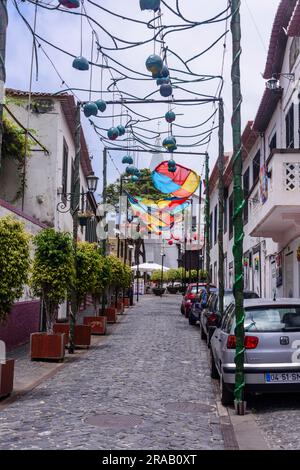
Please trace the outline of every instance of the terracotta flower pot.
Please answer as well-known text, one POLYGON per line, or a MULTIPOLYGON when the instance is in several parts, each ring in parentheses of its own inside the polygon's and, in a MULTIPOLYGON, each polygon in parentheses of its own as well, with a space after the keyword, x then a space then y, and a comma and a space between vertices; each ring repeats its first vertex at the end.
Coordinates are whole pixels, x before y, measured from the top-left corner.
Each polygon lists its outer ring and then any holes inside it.
POLYGON ((123 303, 125 308, 129 308, 130 304, 130 299, 128 298, 124 298, 123 303))
POLYGON ((62 360, 64 359, 65 351, 65 335, 61 333, 56 333, 51 334, 45 333, 32 333, 30 337, 30 347, 31 359, 41 359, 62 360))
MULTIPOLYGON (((89 325, 75 325, 75 332, 74 337, 75 347, 89 347, 91 343, 91 326, 89 325)), ((53 326, 53 332, 56 333, 64 333, 65 335, 65 346, 67 346, 69 342, 69 331, 70 329, 69 324, 64 324, 58 323, 53 326)))
POLYGON ((91 329, 91 334, 94 335, 105 335, 106 333, 107 320, 106 316, 85 316, 83 320, 84 320, 84 325, 90 325, 91 329))
POLYGON ((13 389, 14 371, 14 359, 7 359, 5 364, 0 364, 0 398, 6 397, 10 395, 13 389))
POLYGON ((117 319, 117 313, 115 308, 113 307, 109 307, 105 309, 105 314, 107 318, 107 323, 116 323, 117 319))

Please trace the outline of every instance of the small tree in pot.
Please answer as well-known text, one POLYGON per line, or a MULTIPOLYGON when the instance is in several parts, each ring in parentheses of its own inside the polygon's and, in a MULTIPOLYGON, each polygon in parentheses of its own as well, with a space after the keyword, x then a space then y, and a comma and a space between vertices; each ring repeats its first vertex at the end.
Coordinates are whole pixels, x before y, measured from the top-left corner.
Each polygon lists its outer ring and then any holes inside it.
MULTIPOLYGON (((43 306, 45 310, 47 334, 51 336, 53 325, 57 317, 59 305, 65 301, 67 294, 74 282, 75 273, 74 266, 74 254, 72 240, 70 234, 58 232, 51 228, 42 231, 34 238, 35 252, 32 271, 31 284, 34 294, 42 298, 43 306)), ((49 358, 52 358, 51 354, 52 340, 36 336, 31 338, 31 346, 38 344, 35 358, 39 358, 39 353, 38 349, 42 347, 44 341, 47 341, 47 348, 49 348, 49 358)), ((54 337, 53 342, 53 348, 55 343, 58 349, 60 349, 60 340, 54 337)))
MULTIPOLYGON (((22 296, 24 284, 27 282, 30 263, 29 242, 30 236, 25 232, 23 223, 7 215, 7 217, 0 218, 0 323, 5 324, 14 302, 22 296)), ((14 360, 0 357, 0 397, 9 395, 13 391, 14 360)))

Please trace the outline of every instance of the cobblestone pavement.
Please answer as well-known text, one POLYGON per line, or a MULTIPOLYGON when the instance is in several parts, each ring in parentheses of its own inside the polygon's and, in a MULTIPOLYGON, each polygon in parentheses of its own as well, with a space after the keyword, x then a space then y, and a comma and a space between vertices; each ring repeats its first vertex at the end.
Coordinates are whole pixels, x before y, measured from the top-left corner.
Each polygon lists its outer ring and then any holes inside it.
POLYGON ((256 421, 264 435, 265 440, 270 449, 300 450, 300 395, 280 394, 282 395, 264 395, 252 398, 249 402, 249 408, 252 412, 256 421))
POLYGON ((146 295, 122 320, 101 343, 62 368, 53 377, 5 408, 0 413, 0 449, 166 449, 223 449, 224 446, 212 383, 209 377, 206 348, 200 341, 198 328, 189 327, 179 311, 180 296, 169 296, 162 299, 146 295), (97 426, 98 415, 102 415, 102 426, 97 426), (114 416, 118 423, 111 423, 114 416))

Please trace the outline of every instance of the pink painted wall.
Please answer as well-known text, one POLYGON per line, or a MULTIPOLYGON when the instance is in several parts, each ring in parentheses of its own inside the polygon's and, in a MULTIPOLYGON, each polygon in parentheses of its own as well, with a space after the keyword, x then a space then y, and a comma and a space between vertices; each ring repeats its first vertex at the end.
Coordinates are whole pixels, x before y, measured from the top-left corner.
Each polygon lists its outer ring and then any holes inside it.
POLYGON ((40 309, 40 300, 31 300, 33 301, 28 301, 16 303, 13 307, 6 323, 6 324, 0 326, 0 339, 6 343, 7 350, 10 350, 17 346, 24 344, 29 341, 31 333, 39 331, 40 309))

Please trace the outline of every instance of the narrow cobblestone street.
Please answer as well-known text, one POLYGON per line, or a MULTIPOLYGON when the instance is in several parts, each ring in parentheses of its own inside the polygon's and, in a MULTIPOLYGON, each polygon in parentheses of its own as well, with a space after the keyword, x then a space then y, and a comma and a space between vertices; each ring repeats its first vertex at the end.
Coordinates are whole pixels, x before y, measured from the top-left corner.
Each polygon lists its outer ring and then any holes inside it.
POLYGON ((198 328, 188 328, 185 320, 179 313, 180 297, 169 296, 162 299, 146 296, 124 316, 120 323, 110 328, 109 335, 87 353, 59 369, 55 375, 1 411, 0 416, 0 449, 165 449, 223 449, 224 445, 216 403, 213 384, 209 376, 206 347, 200 340, 198 328), (98 425, 98 415, 104 415, 105 420, 98 425), (112 423, 112 415, 118 418, 112 423))

